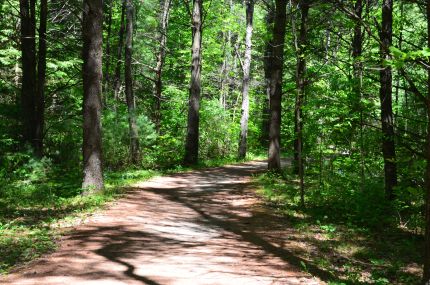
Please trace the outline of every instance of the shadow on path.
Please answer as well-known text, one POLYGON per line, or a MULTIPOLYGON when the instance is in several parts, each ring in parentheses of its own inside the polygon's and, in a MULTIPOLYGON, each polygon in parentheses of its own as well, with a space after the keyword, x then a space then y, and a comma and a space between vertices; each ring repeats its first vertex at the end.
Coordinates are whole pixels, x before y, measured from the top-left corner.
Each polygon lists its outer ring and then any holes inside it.
POLYGON ((87 224, 80 227, 72 234, 63 240, 58 251, 7 277, 4 284, 145 284, 153 285, 184 284, 324 284, 319 279, 313 278, 310 274, 324 280, 337 280, 331 274, 314 266, 298 256, 299 248, 291 246, 288 237, 292 230, 288 226, 287 221, 263 205, 255 195, 250 176, 265 169, 265 162, 253 162, 237 165, 183 173, 154 179, 134 186, 126 197, 118 201, 103 214, 94 216, 87 224), (299 270, 305 263, 308 273, 299 270))

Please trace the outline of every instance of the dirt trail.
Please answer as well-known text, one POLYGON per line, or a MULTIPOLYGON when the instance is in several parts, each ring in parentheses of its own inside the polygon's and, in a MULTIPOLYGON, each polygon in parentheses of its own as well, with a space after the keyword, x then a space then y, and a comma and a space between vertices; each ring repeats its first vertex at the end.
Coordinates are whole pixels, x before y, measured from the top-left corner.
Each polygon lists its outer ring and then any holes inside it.
POLYGON ((319 279, 313 278, 299 269, 300 259, 294 255, 288 241, 288 229, 285 221, 261 203, 254 194, 250 176, 255 172, 263 170, 267 164, 261 162, 252 162, 243 164, 190 172, 156 178, 136 185, 133 190, 102 213, 94 216, 84 225, 78 227, 74 233, 64 238, 57 251, 0 280, 0 284, 101 284, 147 284, 151 285, 184 284, 196 285, 205 284, 263 285, 268 284, 324 284, 319 279))

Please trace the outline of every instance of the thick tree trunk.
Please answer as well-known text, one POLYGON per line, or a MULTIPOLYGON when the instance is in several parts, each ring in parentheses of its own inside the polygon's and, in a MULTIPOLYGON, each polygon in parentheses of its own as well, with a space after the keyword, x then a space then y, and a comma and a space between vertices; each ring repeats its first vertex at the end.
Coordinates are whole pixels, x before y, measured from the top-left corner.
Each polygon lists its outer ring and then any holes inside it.
POLYGON ((40 5, 40 14, 39 37, 38 64, 37 67, 38 76, 37 85, 37 90, 35 104, 35 142, 34 146, 35 150, 35 154, 39 157, 43 157, 44 121, 45 96, 46 66, 46 49, 47 51, 46 42, 47 18, 48 9, 47 4, 47 0, 41 0, 40 5))
POLYGON ((301 204, 304 206, 304 173, 303 150, 303 108, 306 84, 305 74, 306 72, 306 58, 305 54, 307 49, 307 24, 309 8, 309 4, 305 0, 300 3, 301 19, 299 40, 298 44, 297 55, 296 85, 297 91, 295 105, 295 130, 294 153, 294 162, 295 172, 299 175, 300 183, 301 204))
MULTIPOLYGON (((273 56, 273 38, 271 37, 268 41, 265 46, 264 59, 264 72, 266 87, 266 93, 263 101, 262 118, 261 133, 260 142, 263 147, 268 147, 269 145, 270 114, 270 87, 272 66, 273 56)), ((268 3, 268 11, 265 19, 267 28, 273 25, 275 14, 275 8, 272 0, 268 3)))
MULTIPOLYGON (((427 110, 427 130, 426 155, 426 163, 427 163, 425 175, 424 176, 426 184, 426 194, 425 217, 426 221, 425 240, 424 266, 423 275, 423 284, 426 285, 430 284, 430 67, 427 70, 427 100, 426 104, 427 110)), ((427 45, 430 49, 430 0, 428 0, 426 4, 427 24, 427 45)))
POLYGON ((241 127, 240 132, 239 143, 238 158, 243 160, 246 156, 247 150, 248 120, 249 120, 249 96, 250 74, 252 47, 253 20, 254 6, 254 0, 246 0, 246 26, 245 49, 245 54, 243 64, 243 75, 242 98, 242 108, 241 127))
POLYGON ((102 35, 103 9, 102 0, 84 0, 83 11, 83 87, 84 94, 83 109, 83 174, 84 174, 82 187, 84 188, 84 195, 94 192, 101 191, 104 187, 102 169, 102 144, 101 121, 101 108, 102 60, 102 35))
POLYGON ((20 0, 21 39, 22 63, 22 78, 21 101, 21 108, 23 131, 23 141, 30 144, 35 149, 37 148, 36 135, 36 124, 35 109, 36 101, 35 97, 36 91, 36 46, 35 35, 36 31, 35 6, 35 0, 20 0))
POLYGON ((394 135, 394 129, 392 103, 392 71, 391 67, 384 64, 384 60, 390 59, 389 48, 392 44, 393 7, 393 0, 384 0, 382 7, 382 25, 380 33, 381 47, 380 94, 381 114, 382 132, 382 149, 384 161, 385 183, 385 190, 387 198, 391 200, 394 198, 393 188, 397 185, 397 176, 396 159, 394 135))
POLYGON ((161 0, 160 4, 161 8, 160 12, 159 39, 159 50, 157 56, 157 61, 155 69, 154 87, 155 109, 155 124, 157 133, 160 133, 161 123, 161 109, 162 87, 162 73, 165 60, 166 50, 167 36, 168 24, 170 13, 171 0, 161 0))
POLYGON ((186 164, 196 164, 198 161, 199 135, 199 112, 200 104, 201 82, 201 53, 202 31, 202 8, 203 0, 194 0, 193 4, 192 35, 192 55, 191 76, 189 102, 188 120, 184 162, 186 164))
POLYGON ((136 119, 135 100, 133 90, 132 54, 133 44, 133 7, 132 0, 126 0, 126 35, 125 58, 125 90, 126 100, 128 111, 129 128, 130 144, 130 157, 132 163, 137 163, 139 160, 139 140, 137 124, 136 119))
POLYGON ((273 40, 273 67, 271 72, 270 91, 270 106, 271 114, 269 136, 268 170, 281 171, 280 153, 280 140, 281 118, 282 85, 283 71, 283 57, 286 23, 286 0, 276 0, 275 3, 276 7, 276 11, 274 23, 273 40))
POLYGON ((117 50, 117 58, 114 77, 114 96, 115 102, 118 98, 118 95, 120 91, 121 85, 121 76, 122 54, 124 42, 125 22, 125 12, 126 6, 125 1, 127 0, 123 0, 121 14, 121 18, 120 29, 118 35, 119 38, 117 50))

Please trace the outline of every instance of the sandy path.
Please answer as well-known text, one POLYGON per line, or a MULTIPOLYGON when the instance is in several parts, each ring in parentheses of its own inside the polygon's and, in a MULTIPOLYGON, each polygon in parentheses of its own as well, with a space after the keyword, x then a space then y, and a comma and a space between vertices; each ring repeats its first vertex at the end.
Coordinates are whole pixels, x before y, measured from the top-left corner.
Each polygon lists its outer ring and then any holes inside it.
POLYGON ((104 284, 147 284, 151 285, 162 284, 232 284, 236 285, 267 284, 323 284, 322 282, 299 270, 300 259, 293 255, 288 243, 288 231, 285 221, 259 202, 253 193, 249 175, 266 167, 264 162, 251 162, 244 164, 197 171, 156 178, 136 185, 130 193, 100 214, 94 216, 84 225, 78 227, 74 233, 64 238, 57 251, 0 280, 0 284, 104 284))

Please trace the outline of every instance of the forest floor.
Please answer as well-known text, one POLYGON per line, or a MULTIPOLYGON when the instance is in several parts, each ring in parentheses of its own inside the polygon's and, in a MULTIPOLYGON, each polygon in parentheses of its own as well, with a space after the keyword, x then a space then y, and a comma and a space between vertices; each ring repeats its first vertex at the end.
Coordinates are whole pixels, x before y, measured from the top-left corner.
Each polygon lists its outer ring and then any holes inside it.
POLYGON ((56 251, 17 269, 7 276, 0 278, 0 284, 104 284, 252 284, 325 284, 322 280, 327 280, 327 273, 311 266, 297 253, 302 251, 303 244, 288 238, 297 235, 297 231, 288 225, 288 221, 266 205, 255 193, 256 186, 252 181, 252 175, 265 170, 266 163, 255 161, 236 165, 192 171, 155 178, 133 185, 124 197, 114 202, 104 210, 91 216, 85 223, 76 227, 60 240, 56 251))

